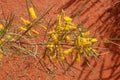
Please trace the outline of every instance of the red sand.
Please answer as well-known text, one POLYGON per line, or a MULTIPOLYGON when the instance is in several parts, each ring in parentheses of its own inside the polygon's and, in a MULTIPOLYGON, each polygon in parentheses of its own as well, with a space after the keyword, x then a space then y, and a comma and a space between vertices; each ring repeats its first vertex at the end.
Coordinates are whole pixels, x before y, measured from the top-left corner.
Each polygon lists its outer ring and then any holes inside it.
MULTIPOLYGON (((84 80, 98 80, 97 74, 102 80, 120 80, 120 54, 120 47, 116 46, 117 45, 105 44, 100 44, 101 52, 102 56, 100 56, 100 61, 97 62, 97 63, 93 60, 91 60, 91 65, 93 66, 94 70, 93 72, 88 69, 87 65, 83 65, 82 62, 80 66, 77 65, 77 68, 78 67, 84 71, 81 71, 73 70, 77 72, 73 73, 72 71, 69 71, 69 74, 73 75, 72 76, 61 74, 57 75, 51 74, 47 74, 41 71, 39 68, 42 68, 38 65, 40 65, 37 58, 37 60, 32 57, 21 58, 20 56, 16 56, 12 58, 5 58, 2 60, 2 64, 0 67, 0 80, 77 80, 75 79, 84 80), (108 49, 106 50, 104 50, 103 47, 106 48, 108 49)), ((64 9, 66 13, 67 14, 74 18, 75 17, 75 21, 76 25, 78 22, 77 18, 75 16, 77 13, 77 12, 81 11, 81 7, 84 6, 84 7, 80 15, 80 19, 82 23, 83 22, 85 21, 85 26, 90 28, 91 32, 94 32, 97 28, 97 34, 98 39, 102 40, 107 38, 110 37, 116 37, 116 38, 120 37, 120 13, 120 9, 117 7, 120 7, 120 0, 117 4, 117 0, 72 0, 32 0, 35 5, 40 13, 44 12, 46 8, 48 8, 53 4, 55 4, 55 7, 51 10, 47 16, 47 18, 52 18, 54 21, 56 14, 57 14, 62 10, 60 9, 64 9), (83 5, 85 2, 86 1, 86 5, 83 5), (107 27, 106 29, 104 28, 107 27)), ((8 15, 12 12, 16 16, 15 19, 16 22, 19 22, 19 18, 22 17, 20 16, 27 17, 27 12, 25 0, 0 0, 0 17, 2 14, 2 8, 6 15, 8 15)), ((48 64, 48 68, 52 67, 48 64)), ((120 43, 119 41, 116 43, 120 43)), ((60 71, 62 70, 57 70, 60 71)))

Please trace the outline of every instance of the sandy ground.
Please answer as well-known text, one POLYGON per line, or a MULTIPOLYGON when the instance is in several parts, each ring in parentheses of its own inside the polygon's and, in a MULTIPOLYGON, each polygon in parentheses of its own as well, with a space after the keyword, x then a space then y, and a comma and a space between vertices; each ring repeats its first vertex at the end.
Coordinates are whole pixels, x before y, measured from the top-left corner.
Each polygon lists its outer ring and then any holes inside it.
MULTIPOLYGON (((0 67, 0 80, 78 80, 98 80, 98 76, 99 77, 103 80, 120 80, 120 47, 113 44, 109 44, 100 42, 99 46, 99 51, 101 52, 100 61, 96 62, 92 59, 90 64, 92 65, 93 71, 90 70, 86 64, 82 64, 85 62, 83 62, 79 65, 76 66, 82 71, 72 70, 76 72, 74 74, 71 69, 66 75, 62 74, 62 70, 58 70, 58 75, 43 72, 38 68, 41 68, 39 62, 39 60, 37 60, 32 57, 20 58, 22 57, 17 56, 10 58, 5 58, 2 60, 2 64, 0 67)), ((107 38, 111 38, 116 37, 116 38, 120 37, 120 9, 120 5, 119 1, 115 0, 32 0, 35 5, 37 9, 36 10, 40 13, 37 13, 38 15, 43 13, 49 7, 54 4, 55 5, 51 11, 47 14, 46 18, 50 18, 54 21, 56 17, 56 16, 63 8, 65 11, 65 13, 71 16, 76 24, 79 22, 78 20, 77 13, 80 12, 82 13, 78 14, 81 16, 79 18, 80 22, 84 24, 87 29, 89 27, 90 30, 93 34, 96 30, 97 37, 100 41, 105 39, 107 38)), ((20 22, 20 17, 22 16, 26 18, 28 18, 28 17, 25 0, 0 0, 0 17, 3 18, 2 15, 2 10, 3 10, 6 16, 10 14, 11 13, 15 14, 15 22, 20 22)), ((116 41, 119 45, 120 42, 116 41)), ((52 66, 48 64, 48 67, 52 66)))

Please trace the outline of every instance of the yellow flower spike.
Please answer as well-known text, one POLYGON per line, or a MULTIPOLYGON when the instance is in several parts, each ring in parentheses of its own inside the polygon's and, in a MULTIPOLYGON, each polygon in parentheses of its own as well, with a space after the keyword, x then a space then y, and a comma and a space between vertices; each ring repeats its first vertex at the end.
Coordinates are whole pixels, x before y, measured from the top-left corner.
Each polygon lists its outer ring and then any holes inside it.
POLYGON ((69 54, 73 52, 74 48, 73 47, 71 48, 63 51, 63 52, 65 55, 69 54))
POLYGON ((63 62, 65 59, 65 54, 61 53, 63 54, 60 54, 60 58, 63 62))
POLYGON ((47 48, 51 50, 49 51, 53 51, 53 50, 55 46, 53 43, 51 43, 47 45, 47 48))
POLYGON ((81 38, 81 42, 87 43, 85 42, 87 42, 87 38, 81 38))
POLYGON ((51 60, 56 57, 56 53, 52 52, 54 53, 50 53, 50 58, 51 60))
POLYGON ((89 40, 89 38, 81 38, 81 43, 83 46, 87 45, 91 45, 92 44, 89 40))
POLYGON ((33 29, 32 28, 32 32, 36 34, 39 34, 39 32, 33 29))
POLYGON ((31 24, 31 22, 30 21, 25 19, 21 17, 22 22, 26 25, 31 24))
POLYGON ((5 39, 1 39, 0 42, 0 46, 3 42, 4 44, 5 39))
POLYGON ((82 37, 86 37, 90 35, 90 32, 88 30, 87 32, 83 32, 82 35, 82 37))
POLYGON ((57 42, 58 40, 57 36, 54 34, 51 35, 51 36, 53 40, 57 42))
POLYGON ((72 20, 73 19, 67 16, 65 16, 64 19, 66 22, 71 22, 72 20))
POLYGON ((63 52, 63 48, 61 47, 60 46, 59 51, 60 58, 63 62, 65 59, 65 54, 63 52))
POLYGON ((93 43, 99 41, 95 38, 91 38, 90 42, 91 41, 93 43))
POLYGON ((76 62, 79 63, 80 63, 80 54, 77 54, 76 57, 76 62))
POLYGON ((84 48, 83 44, 81 47, 80 45, 79 54, 82 53, 83 53, 84 49, 84 48))
POLYGON ((70 40, 70 38, 71 37, 67 36, 66 35, 65 40, 69 41, 67 40, 70 40))
POLYGON ((21 26, 18 28, 22 31, 26 31, 27 29, 25 27, 21 26))
POLYGON ((78 35, 77 38, 76 45, 79 46, 81 45, 80 41, 81 39, 80 35, 79 37, 78 35))
POLYGON ((76 27, 77 26, 69 25, 65 25, 65 29, 64 27, 65 30, 75 29, 76 27))
POLYGON ((36 19, 38 17, 36 15, 33 7, 31 7, 30 9, 29 7, 29 12, 32 18, 32 19, 36 19))
POLYGON ((13 39, 12 37, 10 41, 15 41, 14 37, 13 39))
POLYGON ((78 36, 77 39, 76 43, 78 47, 79 46, 84 46, 85 48, 86 45, 90 45, 94 42, 96 42, 96 39, 91 40, 93 39, 91 38, 86 38, 78 36))
POLYGON ((0 31, 3 29, 3 25, 1 23, 0 26, 0 31))
POLYGON ((75 25, 71 25, 70 28, 71 29, 76 29, 76 26, 75 25))

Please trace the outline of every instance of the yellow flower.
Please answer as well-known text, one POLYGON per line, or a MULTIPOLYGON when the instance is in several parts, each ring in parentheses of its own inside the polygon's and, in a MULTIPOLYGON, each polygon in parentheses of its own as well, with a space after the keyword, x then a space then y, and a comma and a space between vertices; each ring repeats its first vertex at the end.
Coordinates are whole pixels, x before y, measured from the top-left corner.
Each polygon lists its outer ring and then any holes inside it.
POLYGON ((76 62, 79 63, 80 63, 80 56, 79 52, 76 56, 76 62))
POLYGON ((76 45, 78 46, 82 46, 91 45, 93 43, 97 42, 97 39, 95 38, 86 38, 79 36, 77 38, 76 45))
POLYGON ((38 17, 36 15, 33 7, 31 7, 30 9, 29 7, 29 12, 32 18, 35 19, 38 17))
POLYGON ((65 59, 65 53, 64 55, 63 50, 61 46, 59 49, 59 52, 60 58, 63 62, 65 59))
POLYGON ((63 62, 65 59, 65 54, 61 53, 60 56, 60 58, 63 62))
POLYGON ((59 51, 60 59, 63 60, 65 60, 65 53, 64 55, 63 50, 61 46, 59 49, 59 51))
POLYGON ((0 42, 0 46, 3 42, 4 44, 5 39, 1 39, 0 42))
POLYGON ((53 43, 49 43, 47 46, 48 49, 50 49, 50 51, 54 51, 53 50, 55 46, 53 43))
POLYGON ((3 25, 1 23, 0 26, 0 31, 3 29, 3 25))
POLYGON ((66 35, 65 40, 69 41, 67 40, 70 40, 70 38, 71 37, 67 36, 66 35))
POLYGON ((39 34, 39 32, 33 29, 32 28, 32 32, 36 34, 39 34))
POLYGON ((26 31, 27 29, 25 27, 21 26, 18 28, 22 31, 26 31))
POLYGON ((79 46, 81 45, 80 39, 82 38, 79 36, 77 36, 76 45, 79 46))
POLYGON ((81 38, 81 43, 83 46, 87 45, 91 45, 93 43, 89 41, 89 38, 81 38))
POLYGON ((56 53, 55 52, 51 52, 53 53, 50 53, 50 59, 52 59, 56 57, 56 53))
MULTIPOLYGON (((90 45, 91 47, 93 43, 97 42, 97 39, 95 38, 87 38, 84 36, 80 37, 82 36, 78 36, 76 42, 76 46, 79 47, 79 53, 82 53, 85 49, 85 51, 89 50, 90 51, 89 49, 91 48, 90 45)), ((88 33, 86 34, 84 35, 86 35, 90 34, 88 33)), ((94 50, 93 49, 93 51, 94 51, 94 50)))
POLYGON ((77 26, 67 24, 67 26, 66 24, 64 29, 66 30, 75 29, 76 27, 77 26))
POLYGON ((99 41, 95 38, 91 38, 90 41, 93 43, 99 41))
POLYGON ((72 20, 73 19, 67 16, 65 16, 64 19, 66 22, 71 22, 72 20))
POLYGON ((57 36, 54 34, 51 35, 52 39, 56 42, 59 42, 57 36))
POLYGON ((73 52, 74 48, 73 47, 69 49, 63 51, 64 54, 69 54, 73 52))
POLYGON ((90 35, 90 32, 88 31, 86 32, 82 32, 82 37, 86 37, 90 35))
POLYGON ((22 22, 26 25, 28 25, 32 23, 30 21, 25 19, 21 17, 22 22))

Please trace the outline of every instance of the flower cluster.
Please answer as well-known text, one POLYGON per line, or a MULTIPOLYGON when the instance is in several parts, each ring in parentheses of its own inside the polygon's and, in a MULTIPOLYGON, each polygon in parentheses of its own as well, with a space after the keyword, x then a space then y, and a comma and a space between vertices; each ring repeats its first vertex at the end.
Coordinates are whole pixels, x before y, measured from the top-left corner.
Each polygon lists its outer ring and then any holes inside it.
MULTIPOLYGON (((32 36, 32 34, 39 34, 39 32, 32 27, 36 25, 37 25, 46 30, 47 34, 46 34, 48 38, 45 42, 47 42, 43 45, 45 45, 45 49, 43 58, 49 57, 49 59, 54 61, 56 62, 61 61, 65 61, 69 58, 72 60, 77 62, 80 63, 81 56, 82 56, 88 60, 89 60, 89 56, 97 56, 99 55, 97 51, 97 50, 94 49, 94 42, 95 44, 98 40, 96 38, 90 37, 90 32, 85 30, 81 27, 74 24, 73 19, 68 16, 64 14, 64 11, 60 14, 57 16, 57 20, 55 24, 50 30, 49 32, 48 27, 47 28, 41 24, 39 22, 40 19, 37 17, 33 8, 32 6, 30 9, 29 7, 29 12, 32 19, 32 21, 27 20, 22 17, 21 18, 22 21, 24 25, 20 25, 19 28, 19 30, 23 32, 23 35, 21 34, 19 34, 23 36, 27 33, 27 35, 32 36), (69 55, 70 57, 68 57, 69 55)), ((12 41, 15 42, 20 39, 18 38, 19 39, 15 39, 16 37, 15 35, 15 37, 10 34, 6 34, 7 31, 9 31, 5 28, 4 28, 2 24, 0 24, 0 31, 1 35, 3 33, 4 36, 1 36, 0 34, 0 46, 8 41, 12 41)), ((1 48, 0 51, 0 60, 3 56, 3 52, 1 48)), ((17 35, 19 35, 18 33, 17 35)))
MULTIPOLYGON (((32 25, 32 22, 29 22, 31 21, 24 19, 22 16, 21 19, 24 24, 24 26, 19 26, 19 29, 22 31, 27 31, 29 25, 32 25)), ((29 7, 29 12, 32 19, 35 20, 37 19, 37 16, 36 15, 33 7, 31 7, 30 9, 29 7)), ((33 36, 31 34, 31 32, 35 34, 39 34, 39 32, 37 30, 33 29, 31 29, 28 33, 29 36, 33 36)))
POLYGON ((73 22, 72 18, 71 18, 68 16, 61 14, 62 15, 58 15, 57 23, 56 23, 53 28, 49 33, 48 31, 48 35, 50 35, 50 37, 47 43, 46 47, 47 51, 46 52, 46 56, 49 56, 50 59, 58 62, 60 60, 64 61, 65 60, 66 60, 68 55, 72 55, 72 60, 74 60, 79 63, 80 63, 80 56, 83 55, 88 59, 88 56, 98 56, 98 51, 93 48, 93 44, 97 42, 98 40, 95 38, 90 37, 90 33, 89 31, 85 31, 80 28, 80 27, 75 25, 73 22))

